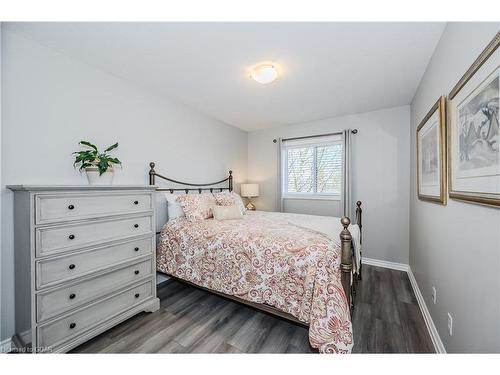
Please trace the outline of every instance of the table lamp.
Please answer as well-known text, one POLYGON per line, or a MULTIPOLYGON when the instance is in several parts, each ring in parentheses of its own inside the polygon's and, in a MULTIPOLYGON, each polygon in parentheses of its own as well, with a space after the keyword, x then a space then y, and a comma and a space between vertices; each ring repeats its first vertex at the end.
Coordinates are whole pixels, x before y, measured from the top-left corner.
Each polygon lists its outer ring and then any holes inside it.
POLYGON ((248 198, 248 202, 246 206, 245 206, 247 210, 255 210, 255 207, 251 200, 252 197, 258 197, 259 195, 259 185, 257 184, 241 184, 241 196, 244 197, 248 198))

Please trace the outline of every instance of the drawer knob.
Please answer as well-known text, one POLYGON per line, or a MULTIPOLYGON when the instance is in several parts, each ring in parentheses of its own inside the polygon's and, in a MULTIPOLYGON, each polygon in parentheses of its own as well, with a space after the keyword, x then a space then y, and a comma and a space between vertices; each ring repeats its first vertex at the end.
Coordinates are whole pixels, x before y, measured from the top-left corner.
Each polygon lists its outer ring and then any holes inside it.
POLYGON ((138 199, 137 201, 136 199, 133 203, 135 204, 133 205, 138 205, 139 203, 138 199))
POLYGON ((135 270, 134 272, 136 276, 137 275, 139 274, 139 270, 135 270))
POLYGON ((139 251, 139 247, 136 247, 135 246, 134 251, 138 252, 136 251, 139 251))
POLYGON ((135 298, 139 298, 140 294, 138 293, 136 293, 135 296, 135 298))
POLYGON ((74 329, 76 326, 76 322, 75 324, 74 322, 70 324, 69 327, 70 329, 74 329))
POLYGON ((70 264, 69 267, 69 269, 73 270, 75 268, 75 264, 70 264))
POLYGON ((134 228, 138 228, 139 226, 139 224, 134 224, 134 228))
POLYGON ((74 299, 76 296, 77 295, 73 293, 69 295, 70 300, 71 299, 74 299))
POLYGON ((73 210, 75 208, 74 205, 70 204, 68 207, 69 210, 73 210))
POLYGON ((70 234, 68 238, 71 240, 73 240, 75 237, 75 235, 71 234, 70 234))

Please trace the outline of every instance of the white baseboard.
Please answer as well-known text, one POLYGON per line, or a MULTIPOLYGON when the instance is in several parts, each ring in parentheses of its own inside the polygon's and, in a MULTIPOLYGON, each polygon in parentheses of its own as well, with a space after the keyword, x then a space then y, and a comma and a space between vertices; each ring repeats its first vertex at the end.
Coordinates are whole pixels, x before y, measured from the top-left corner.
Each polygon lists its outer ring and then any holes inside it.
POLYGON ((421 293, 416 280, 410 267, 408 267, 408 275, 413 289, 415 294, 426 325, 436 352, 441 354, 445 354, 446 350, 433 321, 424 299, 421 293))
POLYGON ((0 353, 6 353, 11 351, 13 346, 12 342, 12 338, 8 338, 0 342, 0 353))
POLYGON ((386 261, 363 257, 362 260, 362 264, 364 264, 381 267, 386 268, 403 271, 407 272, 409 268, 408 264, 398 263, 386 261))

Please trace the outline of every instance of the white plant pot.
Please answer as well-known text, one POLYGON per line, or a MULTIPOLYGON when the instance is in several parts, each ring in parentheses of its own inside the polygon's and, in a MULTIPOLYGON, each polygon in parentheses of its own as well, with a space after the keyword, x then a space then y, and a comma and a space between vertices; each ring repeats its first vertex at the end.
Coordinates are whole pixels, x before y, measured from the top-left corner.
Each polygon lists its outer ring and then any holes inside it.
POLYGON ((89 185, 111 185, 113 180, 114 174, 114 169, 112 168, 108 168, 108 170, 101 175, 100 176, 99 171, 97 167, 89 167, 85 169, 89 185))

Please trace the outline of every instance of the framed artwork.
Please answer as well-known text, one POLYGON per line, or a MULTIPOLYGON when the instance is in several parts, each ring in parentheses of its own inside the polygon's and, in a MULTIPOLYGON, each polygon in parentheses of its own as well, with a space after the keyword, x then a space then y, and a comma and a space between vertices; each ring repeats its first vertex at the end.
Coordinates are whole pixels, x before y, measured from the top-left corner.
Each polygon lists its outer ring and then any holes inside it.
POLYGON ((427 114, 417 128, 417 189, 419 199, 430 201, 442 204, 446 204, 446 143, 445 97, 440 97, 427 114))
POLYGON ((500 57, 498 47, 500 43, 500 33, 498 33, 448 95, 448 154, 449 194, 451 198, 489 205, 500 206, 500 163, 499 140, 499 85, 500 57))

